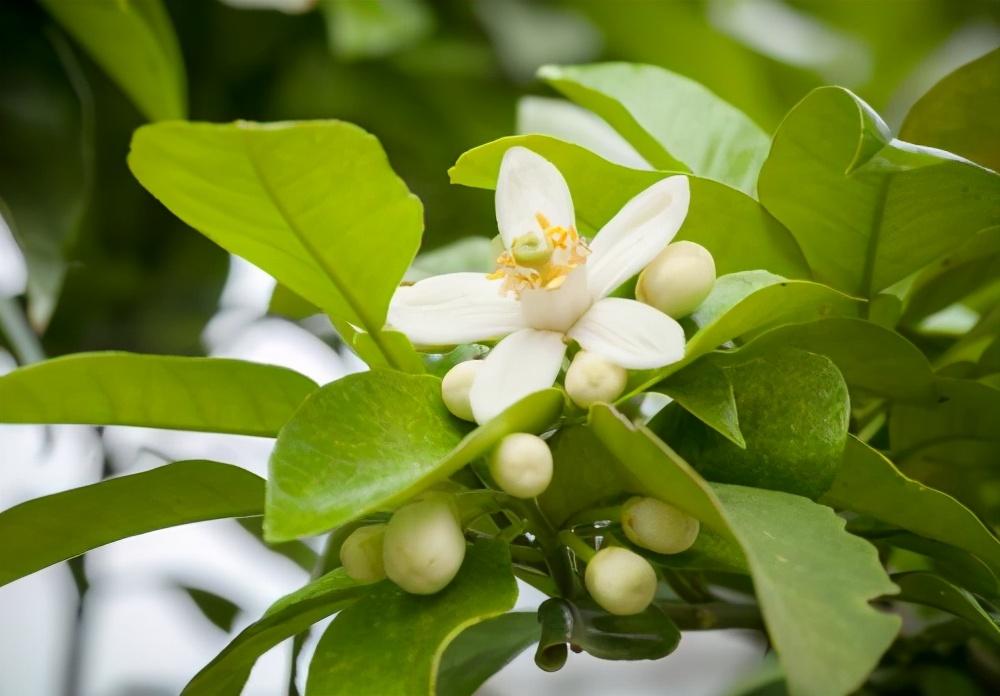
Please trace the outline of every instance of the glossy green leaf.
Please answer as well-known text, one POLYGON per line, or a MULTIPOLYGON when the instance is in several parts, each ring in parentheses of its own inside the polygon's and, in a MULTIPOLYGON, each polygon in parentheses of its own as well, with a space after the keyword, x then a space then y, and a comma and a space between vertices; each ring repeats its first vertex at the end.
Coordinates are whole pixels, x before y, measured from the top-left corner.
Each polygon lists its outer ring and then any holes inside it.
POLYGON ((702 360, 697 362, 686 369, 676 373, 657 386, 656 390, 669 396, 687 412, 739 447, 745 449, 746 442, 740 430, 738 410, 732 383, 723 369, 711 362, 702 360))
POLYGON ((994 170, 1000 170, 1000 125, 994 115, 1000 110, 1000 49, 996 49, 962 66, 935 84, 909 111, 900 130, 900 139, 938 148, 959 154, 994 170))
POLYGON ((624 616, 610 615, 591 600, 572 600, 554 598, 546 601, 538 608, 538 620, 541 624, 541 634, 535 657, 536 664, 545 671, 558 671, 566 661, 569 648, 577 652, 581 650, 601 659, 618 660, 660 659, 672 653, 680 643, 681 632, 668 616, 654 604, 639 614, 624 616))
POLYGON ((750 194, 754 191, 758 172, 767 154, 770 142, 766 133, 744 114, 697 82, 657 66, 622 63, 605 63, 579 66, 546 66, 539 70, 539 77, 572 100, 601 116, 629 141, 650 164, 659 169, 686 171, 727 184, 750 194))
POLYGON ((787 493, 722 484, 708 485, 689 465, 645 428, 630 425, 608 406, 596 406, 591 408, 590 425, 600 443, 604 446, 625 490, 658 497, 699 518, 705 527, 740 545, 746 557, 770 637, 781 659, 793 696, 843 696, 857 687, 878 662, 883 651, 891 644, 899 627, 899 617, 883 614, 866 604, 872 599, 895 591, 870 544, 845 532, 843 522, 829 508, 787 493))
POLYGON ((881 521, 965 550, 975 555, 988 564, 995 574, 1000 575, 1000 542, 973 513, 952 497, 907 477, 875 449, 852 437, 848 441, 843 460, 833 484, 822 499, 825 504, 870 515, 881 521))
POLYGON ((847 437, 850 405, 846 384, 836 366, 826 357, 794 349, 778 349, 723 369, 721 377, 731 384, 732 397, 712 387, 701 396, 717 395, 722 400, 717 409, 726 409, 733 398, 745 447, 741 448, 698 417, 674 407, 668 407, 651 422, 650 429, 709 480, 787 491, 814 499, 825 492, 833 481, 841 462, 847 437))
POLYGON ((280 433, 270 463, 265 529, 268 540, 279 541, 320 533, 375 510, 390 509, 437 482, 445 479, 469 462, 485 454, 498 439, 511 432, 538 432, 552 422, 561 410, 564 398, 558 390, 548 390, 531 395, 488 423, 469 432, 470 425, 450 415, 440 398, 440 379, 378 370, 347 376, 315 392, 280 433))
POLYGON ((935 574, 926 572, 911 572, 892 575, 892 579, 900 588, 898 600, 931 606, 954 615, 968 622, 982 636, 996 645, 1000 645, 1000 626, 996 620, 980 606, 974 596, 935 574))
POLYGON ((940 441, 967 438, 1000 441, 1000 431, 996 428, 1000 420, 1000 390, 983 383, 965 379, 938 378, 936 385, 939 395, 936 403, 929 405, 907 404, 896 404, 890 413, 889 436, 893 450, 898 453, 907 453, 917 447, 940 441))
POLYGON ((434 595, 409 595, 391 583, 380 583, 356 603, 341 612, 331 624, 318 643, 309 671, 305 696, 383 696, 397 694, 435 696, 438 670, 445 648, 466 628, 511 609, 517 599, 517 589, 506 544, 496 541, 481 541, 469 548, 459 574, 445 589, 434 595))
POLYGON ((748 338, 765 329, 786 324, 805 322, 832 316, 856 316, 862 306, 861 302, 829 287, 809 281, 786 280, 763 271, 748 271, 719 278, 710 295, 691 317, 697 329, 687 342, 683 359, 658 370, 633 373, 630 379, 630 388, 623 399, 649 388, 713 350, 732 340, 742 337, 748 338))
POLYGON ((136 178, 177 216, 227 250, 256 264, 298 295, 327 312, 347 342, 371 365, 401 366, 413 359, 411 347, 382 334, 389 300, 418 249, 423 224, 421 203, 393 172, 377 139, 356 126, 338 120, 265 124, 242 122, 230 124, 168 123, 145 126, 134 133, 128 163, 136 178), (355 332, 368 341, 354 341, 355 332))
POLYGON ((0 60, 0 131, 5 135, 0 143, 0 214, 13 234, 25 258, 28 272, 27 284, 28 318, 37 331, 46 329, 62 289, 67 259, 72 255, 91 194, 91 178, 93 174, 94 116, 91 89, 68 39, 60 31, 43 31, 40 25, 43 18, 35 19, 19 9, 5 14, 0 24, 0 43, 5 49, 0 60), (44 109, 44 118, 40 117, 39 109, 44 109))
POLYGON ((326 17, 328 37, 331 50, 336 56, 347 59, 375 58, 385 56, 410 47, 428 34, 434 27, 434 16, 422 0, 378 0, 374 2, 359 2, 355 0, 322 0, 321 6, 326 17))
POLYGON ((142 355, 127 353, 110 352, 74 354, 23 367, 0 378, 0 423, 74 423, 104 425, 125 425, 266 436, 274 436, 317 385, 309 379, 287 368, 229 359, 142 355))
MULTIPOLYGON (((749 196, 710 179, 690 176, 691 200, 688 215, 676 238, 694 241, 708 248, 714 256, 719 275, 745 270, 765 269, 789 278, 808 278, 810 273, 801 252, 789 232, 749 196)), ((524 146, 549 159, 565 177, 573 196, 577 222, 583 232, 590 236, 611 219, 626 202, 646 188, 673 172, 631 169, 610 162, 580 146, 543 135, 525 135, 502 138, 464 153, 449 171, 452 183, 479 188, 494 189, 503 153, 512 146, 524 146)))
POLYGON ((951 250, 983 228, 1000 223, 1000 176, 944 153, 893 141, 888 128, 866 104, 844 88, 828 87, 814 90, 790 112, 776 132, 770 153, 762 169, 758 185, 761 203, 793 232, 818 280, 861 297, 870 297, 951 250))
POLYGON ((540 638, 540 626, 535 612, 511 612, 476 624, 462 631, 446 648, 441 658, 437 679, 437 696, 472 696, 483 683, 540 638))
POLYGON ((246 628, 217 656, 190 681, 181 696, 239 696, 257 659, 266 652, 283 641, 301 633, 314 624, 341 610, 377 586, 359 584, 349 578, 344 571, 338 569, 322 576, 293 593, 282 598, 269 608, 263 617, 246 628))
POLYGON ((50 13, 115 81, 149 120, 163 120, 185 118, 187 109, 186 80, 182 55, 168 14, 161 0, 118 0, 114 2, 82 2, 78 0, 40 0, 50 13))
POLYGON ((66 560, 108 543, 163 528, 200 521, 262 514, 264 482, 255 475, 235 466, 208 461, 195 460, 171 463, 146 472, 124 476, 30 500, 0 513, 0 586, 58 562, 66 560))
POLYGON ((919 349, 899 334, 872 322, 852 317, 831 317, 808 322, 779 326, 757 336, 744 346, 735 350, 711 354, 706 360, 723 366, 734 361, 743 361, 754 355, 765 354, 781 347, 796 348, 828 357, 837 367, 848 385, 876 395, 900 400, 929 401, 936 396, 933 371, 927 359, 919 349))
POLYGON ((227 633, 231 631, 235 619, 240 610, 239 606, 232 601, 215 593, 203 589, 192 587, 184 587, 182 588, 205 617, 214 625, 221 630, 227 633))

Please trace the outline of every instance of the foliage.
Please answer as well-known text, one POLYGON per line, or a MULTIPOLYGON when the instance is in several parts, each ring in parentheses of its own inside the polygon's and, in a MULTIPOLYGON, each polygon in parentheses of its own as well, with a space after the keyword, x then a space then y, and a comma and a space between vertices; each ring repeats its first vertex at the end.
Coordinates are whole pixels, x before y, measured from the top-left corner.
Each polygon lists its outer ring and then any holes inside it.
MULTIPOLYGON (((1000 179, 995 169, 996 50, 946 77, 904 119, 900 138, 862 97, 843 87, 817 86, 815 66, 774 65, 730 36, 711 31, 692 7, 674 11, 688 44, 702 37, 753 77, 749 86, 722 85, 712 65, 676 71, 629 62, 545 66, 538 79, 599 118, 592 131, 496 136, 511 129, 473 127, 480 104, 440 107, 437 129, 458 134, 421 139, 422 124, 336 119, 226 123, 168 120, 135 129, 128 169, 172 214, 227 251, 252 262, 279 282, 271 308, 295 317, 326 314, 338 338, 371 368, 322 386, 288 368, 216 358, 78 352, 22 367, 0 378, 0 423, 134 425, 276 438, 267 481, 222 462, 185 461, 32 500, 0 513, 0 585, 127 536, 192 521, 249 517, 268 543, 326 534, 312 582, 283 598, 237 636, 188 683, 185 694, 239 694, 258 656, 333 615, 309 667, 305 694, 471 694, 491 673, 537 641, 536 663, 554 671, 581 650, 604 659, 668 659, 686 630, 750 628, 764 631, 778 655, 766 682, 796 696, 896 693, 895 686, 999 658, 1000 508, 990 494, 1000 453, 1000 179), (466 192, 447 213, 431 210, 442 192, 429 185, 426 234, 421 188, 405 176, 468 147, 449 170, 451 182, 471 189, 495 189, 505 151, 522 145, 547 159, 566 176, 581 232, 591 237, 634 195, 667 176, 689 174, 690 210, 677 238, 706 246, 720 275, 704 303, 682 323, 685 357, 665 367, 631 372, 625 393, 584 412, 567 399, 558 381, 475 426, 453 417, 441 399, 441 378, 455 362, 484 355, 487 343, 436 348, 424 356, 387 324, 390 302, 398 286, 442 271, 484 271, 492 217, 466 192), (354 582, 336 560, 341 543, 363 525, 430 491, 450 494, 469 544, 459 575, 442 592, 411 596, 387 579, 368 584, 354 582), (657 598, 632 617, 610 615, 585 594, 581 570, 597 548, 614 543, 637 551, 657 568, 657 598), (553 453, 553 482, 537 500, 515 500, 491 481, 484 459, 504 436, 525 431, 545 436, 553 453), (702 524, 690 550, 668 557, 629 544, 620 530, 620 505, 632 494, 667 502, 702 524), (773 73, 800 87, 797 100, 764 101, 751 87, 773 73), (516 601, 515 577, 552 596, 535 614, 509 613, 516 601), (611 162, 595 144, 610 130, 650 166, 611 162), (932 323, 940 310, 973 313, 974 325, 943 334, 932 323), (462 240, 452 229, 481 229, 480 241, 462 240)), ((339 75, 382 75, 388 84, 432 82, 426 93, 450 105, 479 54, 469 43, 432 41, 436 23, 462 25, 416 0, 380 4, 380 12, 330 0, 323 7, 339 75)), ((41 3, 150 120, 184 117, 186 71, 169 16, 160 2, 133 0, 98 10, 47 0, 41 3)), ((54 306, 84 197, 87 156, 53 185, 62 198, 46 223, 15 184, 0 190, 22 242, 31 274, 27 297, 38 328, 54 306)), ((77 59, 55 38, 61 62, 37 60, 44 91, 59 92, 64 109, 52 131, 78 148, 88 136, 86 103, 57 80, 77 59)), ((310 73, 309 50, 289 61, 300 68, 278 90, 293 105, 310 73)), ((635 51, 681 61, 669 41, 645 41, 635 51)), ((397 122, 410 107, 399 93, 384 95, 397 122)), ((607 17, 607 39, 623 53, 621 22, 607 17)), ((191 590, 195 600, 221 600, 221 622, 232 621, 227 599, 191 590)), ((231 117, 227 107, 193 109, 200 117, 231 117)), ((655 19, 664 4, 650 3, 635 13, 655 19)), ((579 3, 583 15, 603 16, 596 4, 579 3)))

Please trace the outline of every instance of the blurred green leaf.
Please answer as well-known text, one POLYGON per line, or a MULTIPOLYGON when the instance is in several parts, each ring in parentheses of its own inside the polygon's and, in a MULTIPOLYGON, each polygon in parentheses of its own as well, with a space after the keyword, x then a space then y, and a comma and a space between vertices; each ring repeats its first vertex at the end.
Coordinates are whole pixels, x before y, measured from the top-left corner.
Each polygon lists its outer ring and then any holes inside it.
POLYGON ((262 514, 264 487, 259 477, 238 467, 216 462, 195 460, 171 463, 147 472, 124 476, 34 499, 0 512, 0 586, 54 564, 77 556, 97 547, 132 536, 168 527, 200 521, 262 514))
POLYGON ((939 152, 894 141, 885 123, 860 98, 839 87, 815 89, 790 112, 779 128, 758 182, 760 199, 766 208, 788 227, 798 241, 817 279, 857 296, 870 297, 951 250, 982 229, 1000 223, 1000 176, 939 152))
POLYGON ((785 491, 816 499, 830 487, 842 459, 847 436, 850 404, 846 385, 838 369, 828 358, 796 349, 779 349, 724 368, 721 375, 731 386, 731 396, 713 386, 701 396, 717 395, 722 400, 716 407, 723 410, 733 398, 745 447, 738 446, 701 420, 698 413, 689 413, 676 407, 665 408, 649 426, 654 432, 705 477, 713 481, 785 491))
POLYGON ((263 516, 240 518, 238 522, 242 528, 265 547, 271 551, 287 558, 308 573, 312 573, 317 563, 317 553, 305 543, 297 540, 272 544, 267 543, 263 537, 263 516))
POLYGON ((285 286, 279 283, 275 287, 269 302, 268 312, 297 321, 323 312, 317 306, 301 297, 285 286))
POLYGON ((283 641, 301 633, 314 624, 339 611, 370 591, 375 586, 360 584, 350 579, 341 568, 320 577, 295 592, 280 599, 270 607, 263 617, 243 630, 224 650, 195 675, 182 692, 182 696, 239 696, 257 659, 263 654, 283 641))
POLYGON ((267 436, 274 436, 316 386, 311 380, 287 368, 229 359, 141 355, 128 353, 110 352, 73 354, 24 367, 0 377, 0 423, 75 423, 99 425, 124 425, 267 436))
POLYGON ((46 330, 63 286, 67 260, 78 238, 84 212, 90 197, 93 168, 93 103, 91 91, 73 50, 62 33, 50 27, 44 29, 24 7, 7 6, 0 17, 0 82, 5 86, 0 93, 0 131, 5 135, 0 142, 0 214, 11 230, 25 258, 28 271, 27 291, 29 320, 39 332, 46 330))
POLYGON ((1000 576, 1000 542, 974 514, 952 497, 905 476, 889 460, 874 449, 852 436, 848 440, 843 460, 832 485, 822 499, 825 504, 870 515, 878 520, 970 552, 986 563, 996 575, 1000 576))
POLYGON ((128 163, 138 180, 179 217, 223 247, 264 269, 295 293, 327 311, 346 340, 371 365, 411 366, 416 362, 410 345, 382 335, 389 300, 416 252, 422 228, 422 206, 391 169, 377 140, 356 126, 338 121, 259 124, 245 122, 223 125, 199 123, 166 123, 141 127, 133 137, 128 163))
POLYGON ((931 606, 954 615, 968 622, 982 636, 996 645, 1000 645, 1000 626, 994 618, 982 608, 972 595, 935 574, 927 572, 909 572, 892 575, 892 580, 900 587, 899 600, 931 606))
POLYGON ((412 595, 387 582, 374 586, 370 592, 338 615, 321 638, 310 666, 306 687, 306 696, 382 696, 396 694, 436 696, 437 669, 446 648, 462 630, 512 608, 518 596, 506 544, 496 541, 480 541, 469 548, 459 573, 445 589, 433 595, 412 595))
POLYGON ((677 647, 681 638, 680 630, 668 616, 654 604, 638 614, 623 616, 610 615, 590 599, 571 600, 553 597, 543 602, 538 611, 538 620, 541 624, 541 634, 534 661, 541 669, 551 672, 561 669, 566 660, 569 649, 582 650, 593 656, 607 660, 621 660, 660 659, 672 653, 677 647))
POLYGON ((478 623, 462 631, 447 647, 441 657, 437 675, 437 696, 472 696, 484 682, 506 665, 529 646, 538 641, 540 630, 538 619, 535 612, 511 612, 478 623))
POLYGON ((698 83, 657 66, 625 63, 607 63, 581 66, 544 66, 538 76, 570 99, 600 116, 626 138, 653 167, 663 170, 689 171, 701 177, 721 182, 753 195, 759 170, 767 154, 770 143, 767 134, 741 112, 698 83))
POLYGON ((214 625, 221 630, 227 633, 231 631, 235 618, 240 610, 239 606, 230 600, 217 594, 199 588, 189 587, 182 587, 204 616, 214 625))
POLYGON ((889 436, 893 451, 900 453, 908 453, 919 446, 947 440, 966 438, 1000 441, 1000 431, 996 428, 1000 420, 1000 390, 976 381, 959 379, 939 378, 936 383, 940 398, 933 405, 896 404, 890 413, 889 436))
POLYGON ((900 130, 900 139, 938 148, 955 153, 991 168, 995 171, 1000 170, 1000 124, 994 115, 1000 110, 1000 47, 962 66, 937 83, 911 108, 900 130))
POLYGON ((413 45, 430 33, 434 26, 434 15, 422 0, 322 0, 321 8, 325 14, 329 44, 334 55, 347 59, 372 58, 385 56, 413 45))
POLYGON ((184 119, 187 110, 186 81, 182 56, 169 16, 160 0, 118 0, 114 2, 100 2, 73 0, 39 0, 52 15, 117 83, 149 120, 184 119))
POLYGON ((466 237, 434 250, 418 255, 406 275, 406 280, 415 281, 431 276, 464 271, 489 273, 496 268, 496 258, 500 252, 490 239, 483 237, 466 237))
POLYGON ((393 507, 439 481, 446 479, 467 463, 485 454, 499 438, 512 432, 539 432, 557 417, 563 405, 562 392, 552 389, 530 395, 485 425, 475 429, 449 414, 440 398, 440 379, 378 370, 345 377, 318 390, 282 430, 271 458, 265 529, 268 540, 281 541, 325 531, 375 510, 393 507))
POLYGON ((829 508, 787 493, 722 484, 708 485, 687 463, 646 429, 628 424, 610 407, 599 405, 591 408, 590 426, 605 449, 625 491, 657 497, 700 519, 704 526, 738 544, 745 553, 767 628, 788 678, 792 696, 841 696, 858 687, 896 636, 900 623, 898 617, 886 615, 867 605, 868 601, 896 590, 883 570, 872 545, 845 532, 843 522, 829 508))
MULTIPOLYGON (((695 241, 709 249, 714 256, 719 275, 748 270, 763 269, 792 278, 809 278, 810 273, 801 252, 789 232, 750 197, 730 187, 710 179, 690 176, 691 198, 689 212, 676 238, 695 241)), ((580 146, 543 135, 525 135, 502 138, 465 152, 449 171, 452 183, 487 189, 494 189, 502 155, 511 147, 524 146, 549 159, 563 174, 572 192, 577 221, 584 233, 593 234, 612 218, 624 204, 647 187, 668 176, 669 172, 632 169, 609 162, 580 146)))

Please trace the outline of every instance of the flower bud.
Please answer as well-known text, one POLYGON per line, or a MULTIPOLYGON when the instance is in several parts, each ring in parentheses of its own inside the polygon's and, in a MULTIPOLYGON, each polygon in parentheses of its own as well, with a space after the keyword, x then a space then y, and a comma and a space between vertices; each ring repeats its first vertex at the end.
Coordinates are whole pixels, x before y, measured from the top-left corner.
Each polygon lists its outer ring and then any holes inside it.
POLYGON ((546 442, 538 436, 526 433, 514 433, 503 438, 494 450, 490 458, 489 467, 490 473, 496 483, 507 493, 518 498, 531 498, 540 495, 547 487, 551 481, 553 470, 553 460, 551 452, 546 442))
POLYGON ((349 577, 359 582, 372 582, 383 579, 386 575, 383 562, 383 544, 386 524, 377 524, 360 527, 350 534, 344 541, 340 549, 339 555, 341 563, 349 577))
POLYGON ((666 246, 640 274, 636 287, 636 296, 638 300, 654 307, 674 318, 681 318, 693 312, 708 296, 714 284, 716 275, 714 260, 710 252, 700 245, 689 241, 680 241, 666 246))
POLYGON ((445 375, 442 381, 442 398, 449 411, 458 418, 469 421, 474 421, 469 395, 475 377, 484 362, 477 360, 468 360, 460 363, 451 368, 445 375))
POLYGON ((617 615, 631 615, 644 611, 654 598, 657 586, 657 579, 655 571, 648 561, 641 556, 627 549, 619 547, 607 547, 597 552, 587 565, 585 575, 585 583, 588 591, 594 600, 609 613, 617 615))
POLYGON ((466 545, 453 499, 448 495, 436 493, 401 507, 392 516, 385 530, 383 546, 383 559, 386 575, 403 590, 415 594, 433 594, 444 588, 457 574, 464 558, 466 545))
POLYGON ((583 408, 588 408, 591 404, 599 402, 611 403, 624 391, 627 380, 627 373, 625 369, 606 360, 595 354, 581 350, 574 357, 566 373, 565 390, 574 403, 583 408))
POLYGON ((657 499, 648 497, 633 497, 626 502, 622 509, 622 528, 627 538, 636 545, 663 554, 676 554, 689 549, 697 538, 700 528, 699 521, 671 505, 657 499))

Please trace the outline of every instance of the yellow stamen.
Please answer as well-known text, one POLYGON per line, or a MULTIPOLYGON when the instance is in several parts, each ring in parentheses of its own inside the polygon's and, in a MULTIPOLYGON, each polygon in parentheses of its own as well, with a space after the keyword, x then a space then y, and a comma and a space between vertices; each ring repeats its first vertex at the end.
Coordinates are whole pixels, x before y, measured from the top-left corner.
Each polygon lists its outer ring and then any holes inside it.
POLYGON ((515 240, 511 250, 505 251, 496 258, 497 269, 486 277, 493 279, 504 278, 503 292, 518 294, 529 289, 542 289, 553 290, 562 286, 573 269, 585 263, 590 250, 586 242, 573 227, 552 226, 545 215, 538 211, 535 216, 548 249, 546 254, 535 253, 526 240, 530 233, 515 240))

